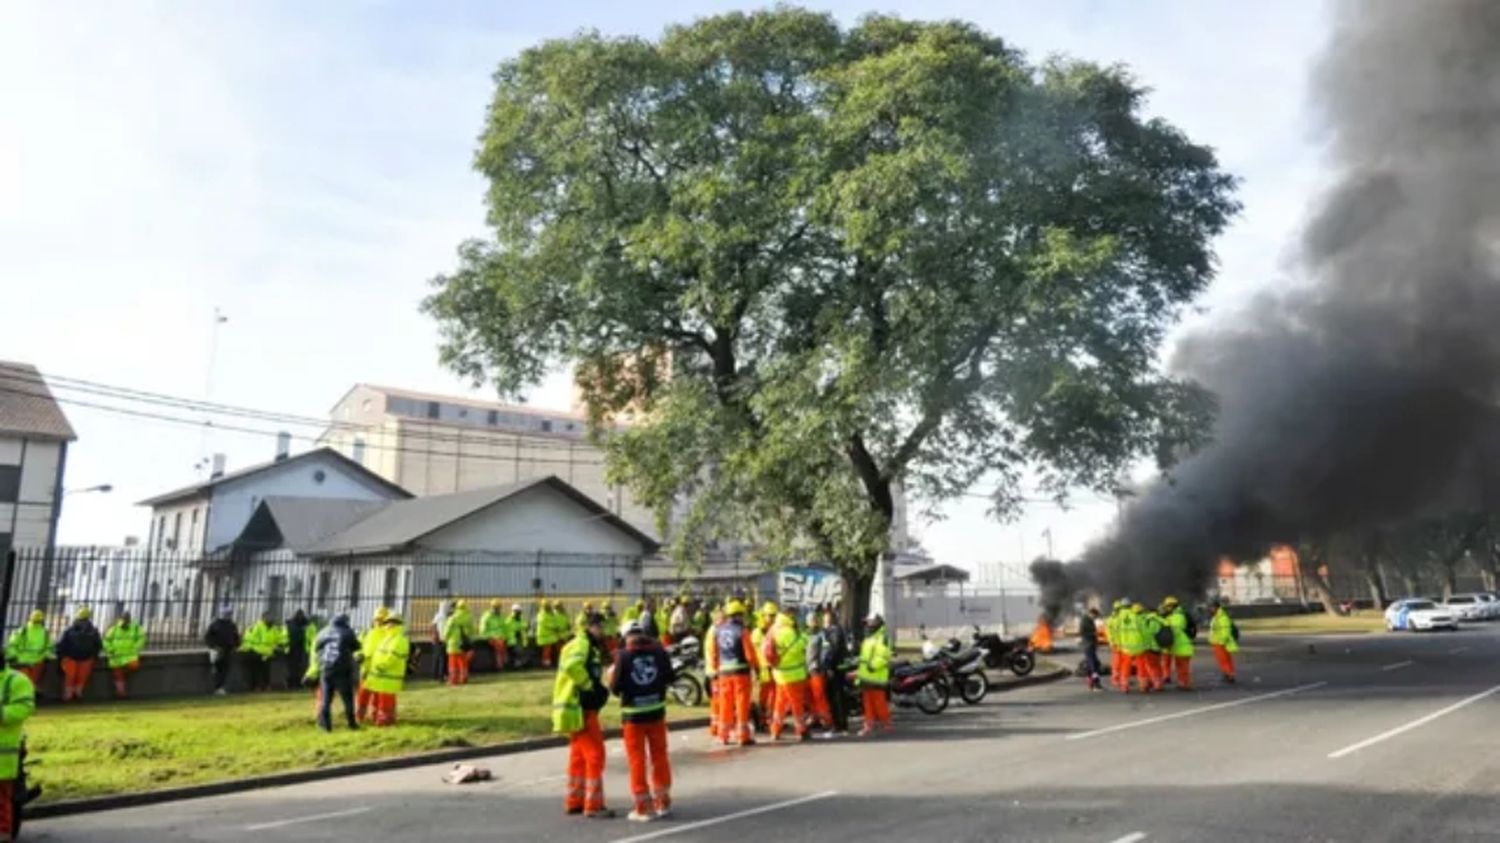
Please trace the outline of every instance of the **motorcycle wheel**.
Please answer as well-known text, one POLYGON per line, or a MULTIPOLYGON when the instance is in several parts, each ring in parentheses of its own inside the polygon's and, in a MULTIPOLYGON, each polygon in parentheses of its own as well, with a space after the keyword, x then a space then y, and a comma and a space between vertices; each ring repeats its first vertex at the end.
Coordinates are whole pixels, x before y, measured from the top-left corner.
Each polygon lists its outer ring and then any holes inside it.
POLYGON ((702 704, 704 693, 703 688, 697 678, 689 674, 680 674, 668 688, 668 694, 671 699, 680 705, 687 707, 696 707, 702 704))
POLYGON ((1009 667, 1014 674, 1019 677, 1026 676, 1032 672, 1036 664, 1034 655, 1026 651, 1019 651, 1011 655, 1009 667))
POLYGON ((946 710, 951 699, 951 692, 946 682, 939 680, 928 684, 916 692, 913 696, 916 707, 924 713, 930 715, 936 715, 946 710))
POLYGON ((985 672, 977 671, 963 676, 959 688, 960 697, 966 704, 976 705, 983 701, 990 689, 990 683, 985 672))

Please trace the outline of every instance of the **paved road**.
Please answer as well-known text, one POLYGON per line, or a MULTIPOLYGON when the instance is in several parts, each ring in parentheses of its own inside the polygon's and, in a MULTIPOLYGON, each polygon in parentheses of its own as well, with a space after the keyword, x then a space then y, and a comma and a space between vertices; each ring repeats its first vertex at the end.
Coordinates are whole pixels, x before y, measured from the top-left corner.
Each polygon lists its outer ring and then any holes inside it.
MULTIPOLYGON (((677 817, 655 824, 569 819, 560 815, 562 750, 542 751, 486 761, 500 781, 458 788, 439 783, 441 768, 408 770, 209 799, 35 822, 26 838, 51 843, 169 843, 173 841, 688 841, 902 841, 1069 841, 1113 843, 1144 841, 1459 841, 1500 839, 1500 668, 1500 626, 1447 634, 1264 639, 1247 643, 1239 687, 1218 686, 1209 657, 1196 662, 1199 691, 1143 697, 1085 693, 1075 681, 1009 692, 935 718, 898 711, 899 734, 872 742, 845 740, 728 750, 710 747, 701 733, 673 736, 677 817)), ((606 792, 616 808, 627 807, 623 759, 613 744, 606 792)))

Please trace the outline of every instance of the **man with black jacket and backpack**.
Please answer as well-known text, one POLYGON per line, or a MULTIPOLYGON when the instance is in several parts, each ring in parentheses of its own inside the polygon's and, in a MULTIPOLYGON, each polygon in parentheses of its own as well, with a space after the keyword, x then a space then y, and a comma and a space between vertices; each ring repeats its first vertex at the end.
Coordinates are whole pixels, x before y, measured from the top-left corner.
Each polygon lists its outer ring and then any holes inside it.
POLYGON ((825 678, 826 695, 833 723, 832 730, 827 734, 848 733, 848 712, 846 708, 846 677, 842 665, 849 655, 849 643, 847 633, 839 622, 838 614, 831 605, 823 609, 824 617, 823 642, 820 667, 825 678))
POLYGON ((657 640, 645 634, 639 621, 633 621, 625 628, 624 643, 616 654, 609 680, 610 690, 621 699, 622 736, 629 767, 629 780, 634 806, 627 819, 642 822, 669 816, 671 811, 671 775, 665 714, 667 690, 675 677, 670 658, 657 640))
POLYGON ((342 701, 348 727, 353 730, 358 728, 355 716, 354 694, 355 676, 355 655, 360 649, 360 643, 352 628, 347 614, 338 614, 328 628, 320 632, 314 642, 313 651, 318 664, 321 693, 317 721, 318 727, 326 732, 331 731, 331 709, 335 692, 342 701))

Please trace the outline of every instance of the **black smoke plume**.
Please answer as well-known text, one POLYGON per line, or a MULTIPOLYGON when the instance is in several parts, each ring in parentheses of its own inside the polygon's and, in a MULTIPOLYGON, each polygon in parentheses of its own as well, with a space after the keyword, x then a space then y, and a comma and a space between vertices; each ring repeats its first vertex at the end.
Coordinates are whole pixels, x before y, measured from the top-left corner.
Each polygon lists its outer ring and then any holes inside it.
POLYGON ((1330 41, 1313 72, 1314 103, 1326 138, 1332 181, 1304 233, 1298 254, 1302 284, 1292 293, 1265 297, 1180 344, 1172 369, 1214 390, 1221 404, 1212 442, 1133 501, 1114 530, 1062 574, 1049 568, 1038 578, 1047 596, 1060 603, 1079 587, 1151 601, 1167 593, 1202 594, 1221 555, 1254 558, 1276 542, 1315 538, 1492 500, 1499 488, 1496 402, 1500 395, 1500 3, 1487 0, 1363 0, 1336 5, 1330 41))

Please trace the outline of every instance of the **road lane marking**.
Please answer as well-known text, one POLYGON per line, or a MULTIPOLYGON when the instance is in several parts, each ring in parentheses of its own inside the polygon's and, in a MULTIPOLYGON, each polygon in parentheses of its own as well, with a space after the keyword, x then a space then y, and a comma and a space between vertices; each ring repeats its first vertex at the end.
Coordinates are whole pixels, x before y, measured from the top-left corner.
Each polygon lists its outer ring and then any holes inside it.
POLYGON ((1328 754, 1328 759, 1338 759, 1404 733, 1420 727, 1453 712, 1500 692, 1500 685, 1476 694, 1440 710, 1365 740, 1328 754))
POLYGON ((1196 708, 1150 718, 1123 723, 1087 732, 1069 735, 1063 739, 1070 741, 1089 738, 1124 730, 1182 718, 1289 695, 1327 685, 1326 680, 1283 690, 1196 708))
POLYGON ((246 826, 245 831, 259 831, 324 820, 358 815, 371 811, 370 806, 340 811, 246 826))
POLYGON ((1461 646, 1449 650, 1447 653, 1451 655, 1458 654, 1468 651, 1472 648, 1468 646, 1461 646))
POLYGON ((618 839, 613 843, 640 843, 728 822, 828 798, 837 795, 837 791, 827 791, 754 808, 714 818, 681 825, 677 825, 658 831, 631 837, 618 839))
POLYGON ((1384 672, 1387 671, 1391 671, 1410 666, 1415 662, 1410 660, 1395 663, 1381 667, 1380 670, 1384 672))
POLYGON ((1110 842, 1113 843, 1138 843, 1149 836, 1143 832, 1134 832, 1110 842))

